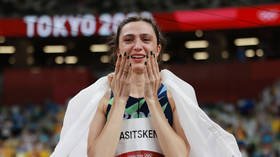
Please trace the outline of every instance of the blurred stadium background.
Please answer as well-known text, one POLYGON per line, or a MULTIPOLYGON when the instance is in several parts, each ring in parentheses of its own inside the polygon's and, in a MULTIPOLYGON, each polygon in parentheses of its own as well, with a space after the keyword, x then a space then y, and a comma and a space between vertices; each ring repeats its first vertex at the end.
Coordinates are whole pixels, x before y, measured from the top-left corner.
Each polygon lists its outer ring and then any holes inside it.
POLYGON ((120 1, 106 0, 102 1, 92 0, 0 0, 0 7, 0 157, 47 157, 53 149, 59 137, 59 133, 68 100, 79 91, 92 83, 97 79, 113 70, 113 66, 110 62, 111 58, 106 43, 107 39, 114 31, 118 22, 127 16, 135 14, 154 18, 161 28, 168 43, 166 52, 162 56, 162 67, 167 68, 194 86, 200 105, 214 121, 218 123, 225 129, 234 134, 244 157, 280 157, 280 8, 280 2, 276 0, 237 0, 233 1, 225 0, 140 0, 120 1))

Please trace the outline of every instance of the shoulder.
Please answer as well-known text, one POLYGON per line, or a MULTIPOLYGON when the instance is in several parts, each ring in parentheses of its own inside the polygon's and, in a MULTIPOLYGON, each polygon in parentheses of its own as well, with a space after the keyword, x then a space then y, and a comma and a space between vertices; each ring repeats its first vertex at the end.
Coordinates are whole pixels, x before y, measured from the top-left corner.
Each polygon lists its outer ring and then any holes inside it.
POLYGON ((103 111, 101 112, 105 114, 107 109, 109 100, 111 95, 111 90, 110 90, 106 91, 106 92, 102 98, 100 102, 98 108, 99 106, 99 110, 103 111))

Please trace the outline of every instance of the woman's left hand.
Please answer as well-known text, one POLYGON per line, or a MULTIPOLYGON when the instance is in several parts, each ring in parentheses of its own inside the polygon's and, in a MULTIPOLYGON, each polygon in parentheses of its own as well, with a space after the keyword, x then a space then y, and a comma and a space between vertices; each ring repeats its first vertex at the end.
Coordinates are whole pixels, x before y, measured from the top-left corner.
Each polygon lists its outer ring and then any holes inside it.
POLYGON ((158 101, 158 98, 157 93, 161 83, 161 80, 157 58, 153 52, 151 50, 151 52, 147 54, 147 60, 145 63, 146 66, 145 71, 145 82, 144 97, 146 101, 158 101))

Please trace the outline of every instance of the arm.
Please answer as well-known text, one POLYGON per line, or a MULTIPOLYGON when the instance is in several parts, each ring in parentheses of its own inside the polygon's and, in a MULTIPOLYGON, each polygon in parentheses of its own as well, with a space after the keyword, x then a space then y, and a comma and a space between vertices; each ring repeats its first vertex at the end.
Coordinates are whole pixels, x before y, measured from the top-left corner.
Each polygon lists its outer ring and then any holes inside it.
POLYGON ((110 157, 114 156, 119 141, 121 128, 122 128, 122 121, 126 103, 129 96, 130 82, 129 82, 131 75, 131 69, 128 62, 126 57, 122 57, 120 56, 117 61, 114 75, 109 75, 108 78, 110 82, 110 85, 114 95, 114 99, 109 117, 106 122, 105 112, 103 108, 104 104, 108 103, 108 97, 103 99, 98 107, 97 113, 95 115, 91 123, 88 140, 88 157, 110 157))
MULTIPOLYGON (((151 121, 153 126, 156 131, 160 147, 161 147, 165 156, 170 157, 176 156, 177 157, 188 157, 189 155, 190 147, 183 130, 179 123, 178 116, 176 109, 173 110, 173 129, 169 124, 163 112, 157 96, 157 91, 161 82, 161 80, 159 72, 159 68, 155 56, 152 52, 148 60, 146 65, 145 76, 145 99, 148 105, 151 115, 151 121)), ((168 96, 170 104, 175 109, 175 104, 172 98, 168 96)))
POLYGON ((108 96, 105 96, 98 107, 98 109, 94 117, 91 122, 89 133, 88 142, 88 156, 91 157, 97 157, 102 156, 107 157, 111 157, 115 155, 115 151, 119 140, 120 132, 122 124, 122 119, 125 106, 125 102, 123 101, 124 102, 119 101, 119 103, 116 101, 113 103, 110 115, 106 123, 105 111, 104 107, 107 102, 108 104, 108 96))
MULTIPOLYGON (((151 115, 151 120, 152 124, 156 131, 158 138, 160 146, 162 149, 165 156, 170 157, 176 156, 177 157, 187 157, 189 156, 190 146, 182 128, 179 122, 178 115, 176 109, 177 108, 174 108, 173 113, 173 127, 170 126, 163 112, 160 104, 159 101, 154 101, 148 100, 150 101, 147 101, 152 117, 151 115)), ((168 98, 171 106, 175 106, 174 102, 172 98, 168 98)))

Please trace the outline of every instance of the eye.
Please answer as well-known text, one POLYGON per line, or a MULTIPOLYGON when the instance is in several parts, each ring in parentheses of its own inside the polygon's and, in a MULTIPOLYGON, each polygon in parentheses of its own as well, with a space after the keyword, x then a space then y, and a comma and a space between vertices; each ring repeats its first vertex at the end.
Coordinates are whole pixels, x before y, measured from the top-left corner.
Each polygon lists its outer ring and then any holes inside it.
POLYGON ((147 42, 151 41, 151 39, 147 37, 143 37, 145 38, 141 39, 145 42, 147 42))
POLYGON ((131 38, 124 38, 123 41, 127 43, 132 42, 134 40, 131 38))

